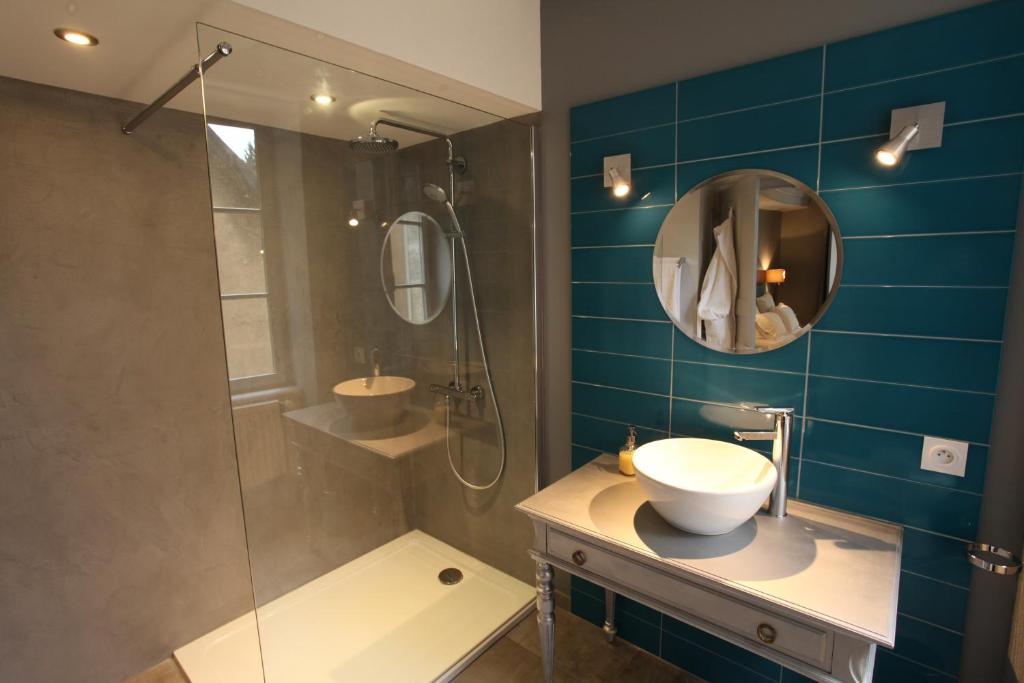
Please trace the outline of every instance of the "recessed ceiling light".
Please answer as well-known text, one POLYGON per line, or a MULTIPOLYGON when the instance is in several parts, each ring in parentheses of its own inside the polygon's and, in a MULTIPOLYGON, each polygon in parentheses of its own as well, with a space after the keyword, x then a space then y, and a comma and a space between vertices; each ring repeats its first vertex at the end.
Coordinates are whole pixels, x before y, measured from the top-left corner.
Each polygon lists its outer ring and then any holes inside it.
POLYGON ((58 28, 54 30, 54 35, 67 42, 79 46, 93 46, 97 45, 99 41, 96 37, 84 32, 72 29, 64 28, 58 28))
POLYGON ((310 99, 317 104, 323 106, 327 106, 334 103, 336 101, 336 97, 325 93, 318 93, 310 95, 310 99))

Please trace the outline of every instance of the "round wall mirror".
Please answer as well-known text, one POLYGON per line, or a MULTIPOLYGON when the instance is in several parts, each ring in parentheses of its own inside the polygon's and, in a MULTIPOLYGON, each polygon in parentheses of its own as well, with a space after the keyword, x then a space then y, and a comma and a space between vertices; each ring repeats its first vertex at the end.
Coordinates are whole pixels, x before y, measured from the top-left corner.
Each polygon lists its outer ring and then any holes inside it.
POLYGON ((835 295, 842 268, 842 245, 836 220, 822 199, 811 188, 788 176, 767 170, 739 170, 710 178, 692 189, 676 203, 664 220, 657 239, 653 261, 654 282, 661 303, 676 326, 690 338, 714 350, 729 353, 756 353, 779 348, 799 338, 819 320, 835 295))
POLYGON ((452 266, 450 242, 437 222, 428 214, 418 211, 411 211, 400 216, 389 227, 381 250, 380 267, 383 288, 392 309, 403 319, 414 324, 425 324, 436 318, 445 307, 450 293, 452 278, 452 266))

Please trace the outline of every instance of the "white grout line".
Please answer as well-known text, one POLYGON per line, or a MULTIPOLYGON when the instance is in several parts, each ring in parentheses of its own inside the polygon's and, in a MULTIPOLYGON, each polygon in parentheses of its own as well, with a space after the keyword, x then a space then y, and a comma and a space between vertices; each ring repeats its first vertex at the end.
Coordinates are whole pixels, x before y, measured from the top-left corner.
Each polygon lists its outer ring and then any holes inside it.
POLYGON ((822 46, 821 67, 819 114, 819 127, 817 157, 817 168, 815 190, 820 191, 821 186, 822 164, 822 151, 823 129, 825 99, 824 94, 827 54, 827 44, 822 46))
POLYGON ((902 568, 901 567, 901 572, 920 578, 924 579, 966 592, 970 590, 968 587, 959 585, 951 582, 939 579, 916 572, 902 568))
POLYGON ((971 289, 979 289, 1004 290, 1008 289, 1008 285, 912 285, 902 284, 898 285, 892 284, 845 284, 841 287, 848 288, 877 289, 926 289, 930 290, 939 289, 948 290, 971 289))
POLYGON ((644 132, 664 127, 675 125, 674 121, 660 124, 618 131, 611 133, 571 141, 570 145, 578 144, 601 140, 623 135, 644 132))
POLYGON ((574 280, 569 283, 575 286, 575 284, 596 285, 638 285, 653 286, 653 281, 600 281, 578 280, 574 280))
MULTIPOLYGON (((823 61, 821 88, 820 93, 808 95, 698 116, 680 119, 678 113, 678 93, 679 81, 675 82, 676 94, 676 106, 675 121, 629 129, 620 130, 605 134, 570 141, 570 145, 589 142, 627 134, 643 132, 676 124, 713 118, 810 99, 821 96, 826 96, 908 80, 961 69, 965 69, 987 64, 1014 59, 1024 56, 1024 51, 1012 54, 909 75, 841 88, 825 90, 825 66, 823 61)), ((827 54, 827 44, 821 46, 824 54, 827 54)), ((958 123, 945 125, 960 125, 958 123)))
POLYGON ((671 203, 665 203, 663 204, 654 204, 641 206, 616 207, 605 209, 583 210, 570 212, 570 216, 574 215, 578 215, 613 212, 624 211, 638 210, 669 207, 670 208, 675 205, 671 203))
POLYGON ((1013 59, 1024 56, 1024 52, 1018 52, 1013 54, 937 69, 878 81, 825 91, 826 95, 873 87, 926 76, 997 62, 1013 59))
POLYGON ((899 616, 951 633, 959 636, 963 636, 963 633, 942 625, 899 611, 897 616, 899 616))
MULTIPOLYGON (((807 420, 856 428, 866 429, 917 437, 934 436, 922 433, 877 426, 854 423, 827 418, 819 417, 808 415, 807 420)), ((965 441, 971 445, 988 448, 989 444, 983 442, 971 441, 965 441)))
POLYGON ((717 363, 706 361, 701 361, 682 359, 677 359, 674 363, 680 363, 743 370, 748 370, 756 372, 762 372, 803 376, 804 373, 791 370, 783 370, 771 368, 764 368, 738 365, 727 363, 717 363))
POLYGON ((607 316, 599 316, 576 314, 571 314, 571 318, 602 320, 608 320, 632 322, 652 323, 663 324, 671 324, 671 321, 667 320, 650 319, 607 316))
POLYGON ((676 166, 688 165, 712 161, 751 156, 755 155, 809 148, 818 146, 818 143, 805 143, 803 144, 793 145, 775 148, 761 149, 743 152, 682 161, 677 162, 676 166))
POLYGON ((803 96, 735 109, 682 119, 678 119, 678 112, 677 115, 677 123, 686 123, 720 117, 772 107, 811 99, 821 96, 818 94, 811 94, 803 96))
POLYGON ((945 123, 943 127, 946 128, 953 127, 1006 119, 1024 117, 1024 112, 1017 112, 1008 114, 998 115, 945 123))
POLYGON ((674 378, 676 361, 675 363, 675 327, 673 326, 669 331, 671 336, 670 343, 670 354, 672 361, 670 365, 669 378, 669 393, 668 416, 668 428, 669 438, 673 433, 672 419, 673 415, 674 378))
MULTIPOLYGON (((632 423, 630 423, 623 421, 607 418, 595 416, 588 414, 575 411, 571 411, 571 416, 577 416, 600 421, 607 422, 613 424, 627 426, 632 423)), ((635 425, 644 430, 665 433, 667 433, 666 430, 655 428, 646 427, 641 425, 635 425)), ((592 449, 596 451, 600 449, 592 449)))
POLYGON ((825 467, 878 477, 929 487, 980 498, 983 494, 971 491, 918 480, 874 471, 840 465, 819 460, 812 458, 808 458, 807 462, 825 467))
POLYGON ((1010 172, 969 176, 964 176, 917 181, 898 182, 872 185, 856 186, 837 188, 827 188, 820 191, 822 194, 827 193, 877 189, 922 185, 947 182, 1018 176, 1022 174, 1022 170, 1010 172))
POLYGON ((948 678, 951 683, 956 683, 958 677, 954 674, 951 674, 924 663, 918 661, 897 653, 895 650, 890 650, 886 649, 886 654, 893 657, 906 661, 940 675, 946 678, 948 678))
MULTIPOLYGON (((665 163, 642 166, 635 166, 630 169, 634 172, 650 170, 674 166, 675 162, 665 162, 665 163)), ((596 173, 584 174, 569 177, 571 181, 581 179, 603 177, 603 172, 596 173)))
POLYGON ((950 337, 891 333, 883 333, 859 331, 820 329, 815 329, 814 333, 833 334, 839 334, 861 336, 870 336, 890 338, 915 339, 946 341, 955 341, 975 343, 1002 344, 1001 340, 950 337))
POLYGON ((922 528, 907 524, 903 524, 904 528, 917 532, 931 535, 958 542, 966 543, 970 543, 974 542, 974 539, 963 538, 941 532, 922 528))
MULTIPOLYGON (((989 116, 944 123, 943 129, 948 128, 969 125, 1014 118, 1018 118, 1024 116, 1024 112, 1018 112, 1014 113, 989 116)), ((889 137, 889 132, 876 132, 822 140, 822 144, 835 144, 875 138, 881 139, 885 139, 889 137)))
POLYGON ((808 373, 808 377, 822 378, 827 379, 863 383, 876 384, 909 388, 952 392, 994 397, 996 392, 988 392, 976 390, 961 389, 929 385, 922 385, 909 383, 842 376, 829 375, 814 373, 808 373))
POLYGON ((646 244, 643 243, 639 244, 604 245, 580 246, 574 246, 570 248, 573 250, 584 250, 605 249, 628 248, 653 248, 656 244, 646 244))
POLYGON ((808 334, 808 340, 805 361, 803 396, 803 400, 800 430, 800 446, 798 452, 797 475, 796 497, 799 497, 802 474, 802 466, 804 459, 804 449, 806 438, 807 413, 808 395, 808 387, 810 374, 811 356, 811 345, 813 341, 813 329, 808 334))
POLYGON ((962 231, 936 232, 908 233, 893 233, 873 235, 843 236, 842 240, 859 240, 905 238, 930 237, 969 236, 999 234, 1015 234, 1017 230, 1009 229, 992 229, 988 230, 962 231))
POLYGON ((630 354, 618 352, 605 351, 592 349, 581 348, 573 346, 570 350, 574 352, 579 352, 613 356, 617 356, 638 359, 653 360, 668 363, 672 362, 670 358, 635 354, 630 354))

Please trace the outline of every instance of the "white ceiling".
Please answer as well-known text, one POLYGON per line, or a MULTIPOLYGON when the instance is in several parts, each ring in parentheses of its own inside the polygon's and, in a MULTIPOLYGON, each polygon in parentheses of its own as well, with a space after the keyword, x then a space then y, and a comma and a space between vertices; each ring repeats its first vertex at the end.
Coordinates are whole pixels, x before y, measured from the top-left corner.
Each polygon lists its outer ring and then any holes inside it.
MULTIPOLYGON (((491 123, 498 117, 459 104, 298 54, 313 54, 401 82, 412 83, 477 105, 500 104, 495 98, 419 68, 224 0, 0 0, 0 75, 147 104, 185 74, 201 53, 208 54, 219 40, 228 40, 235 50, 207 73, 208 112, 213 115, 343 139, 365 133, 371 121, 381 115, 402 119, 449 133, 491 123), (88 48, 76 47, 56 38, 52 32, 57 27, 77 28, 99 37, 99 46, 88 48), (326 90, 339 99, 328 108, 317 107, 309 99, 310 93, 326 90), (267 44, 200 25, 197 46, 197 23, 230 27, 239 33, 262 38, 267 44), (269 43, 290 47, 294 51, 273 47, 269 43)), ((170 108, 202 112, 201 88, 198 81, 169 103, 170 108)), ((426 139, 420 136, 390 129, 386 133, 406 145, 426 139)))

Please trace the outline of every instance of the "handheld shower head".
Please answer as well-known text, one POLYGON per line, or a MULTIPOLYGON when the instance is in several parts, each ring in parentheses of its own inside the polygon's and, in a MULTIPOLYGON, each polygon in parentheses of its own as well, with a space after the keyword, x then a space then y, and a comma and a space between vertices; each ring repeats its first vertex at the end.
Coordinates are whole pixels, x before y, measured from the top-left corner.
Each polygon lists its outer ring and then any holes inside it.
POLYGON ((461 239, 465 239, 465 234, 462 229, 454 208, 444 189, 434 184, 428 183, 423 185, 422 189, 425 196, 430 199, 444 205, 451 217, 454 228, 453 232, 453 236, 461 239))
POLYGON ((422 187, 424 195, 430 199, 439 203, 447 203, 448 199, 447 195, 444 189, 437 185, 428 183, 422 187))

